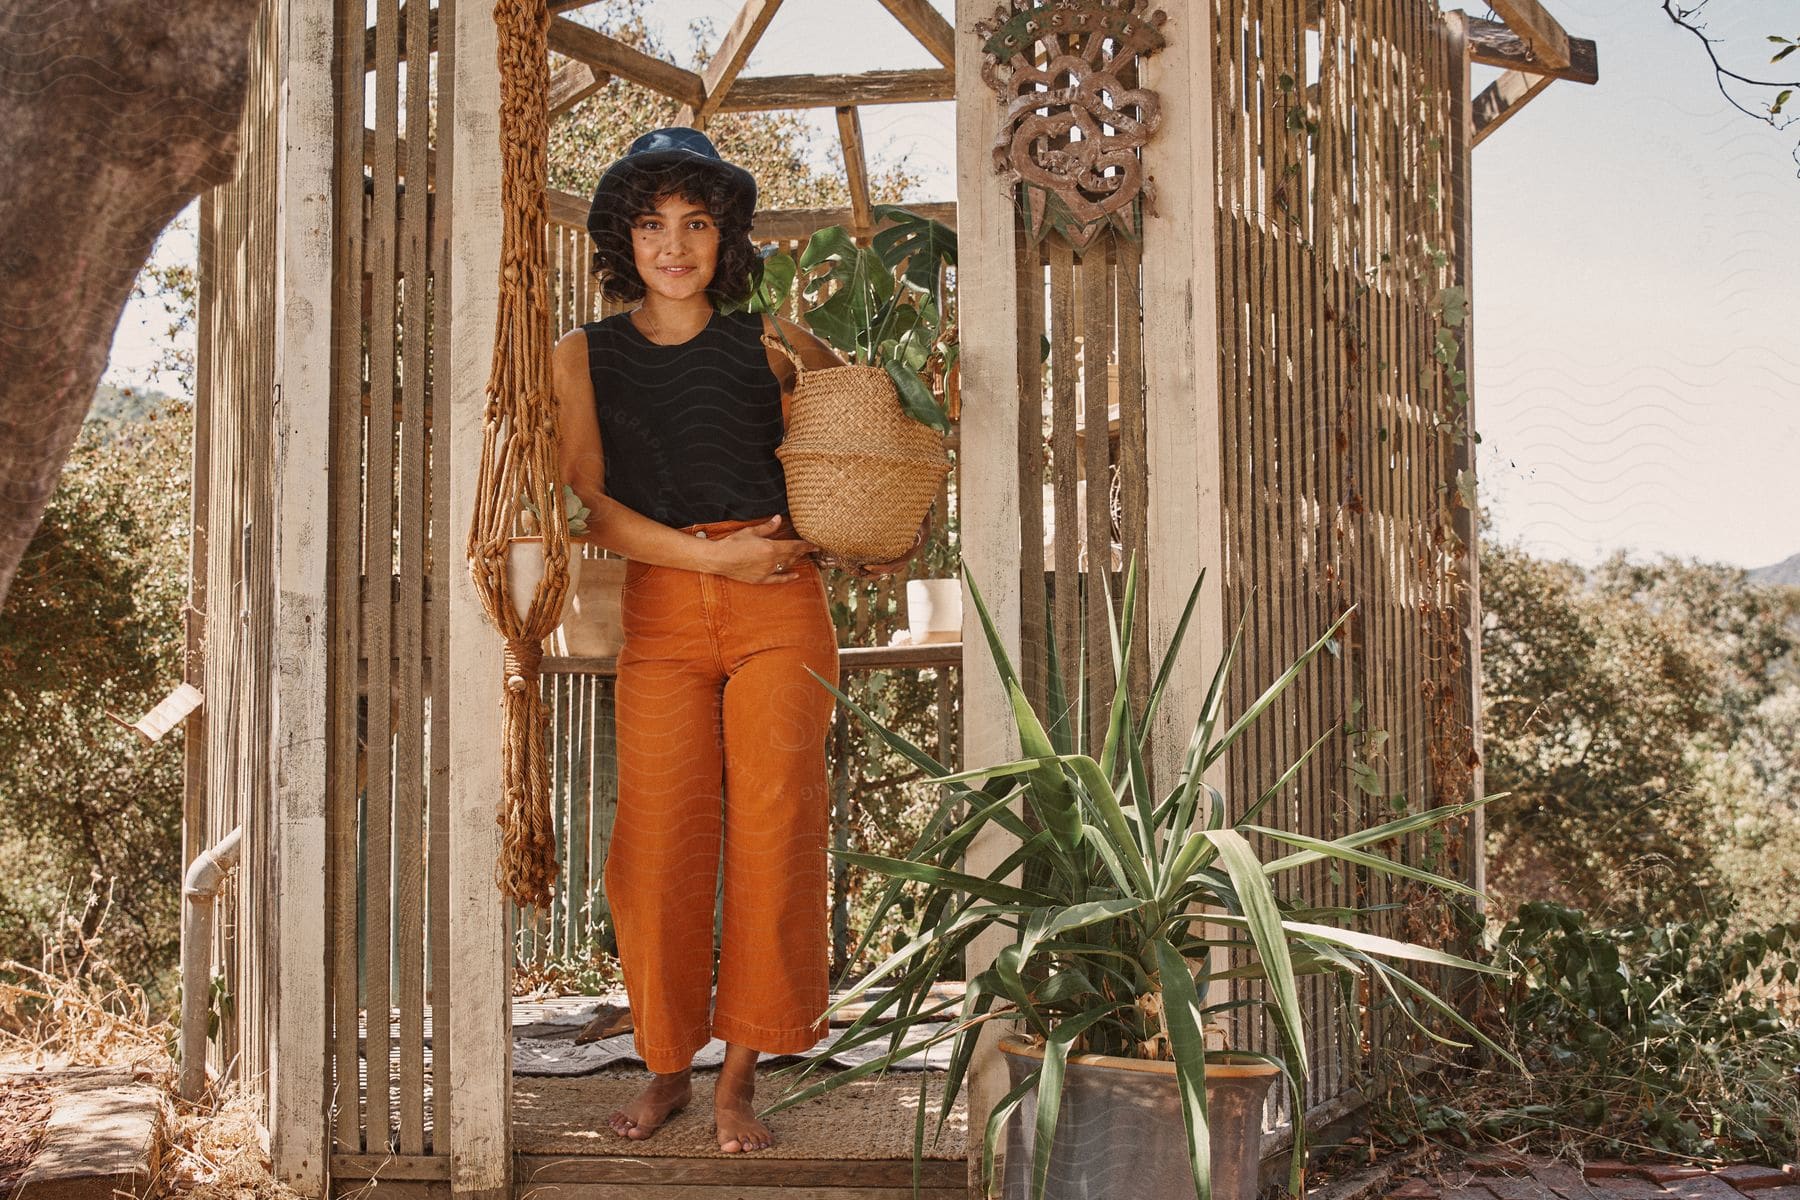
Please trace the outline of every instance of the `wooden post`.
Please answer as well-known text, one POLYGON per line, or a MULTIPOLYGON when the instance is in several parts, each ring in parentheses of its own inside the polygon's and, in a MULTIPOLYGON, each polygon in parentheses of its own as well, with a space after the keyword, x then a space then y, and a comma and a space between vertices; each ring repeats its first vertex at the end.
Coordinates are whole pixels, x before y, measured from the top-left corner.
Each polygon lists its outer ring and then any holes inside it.
MULTIPOLYGON (((1147 610, 1150 663, 1163 663, 1196 579, 1205 571, 1204 586, 1152 726, 1150 773, 1159 788, 1177 778, 1189 736, 1200 717, 1209 681, 1226 645, 1219 320, 1211 5, 1170 6, 1165 49, 1143 61, 1143 84, 1160 94, 1164 122, 1144 151, 1147 173, 1155 185, 1155 211, 1144 218, 1142 287, 1147 489, 1147 610)), ((1204 781, 1225 790, 1227 765, 1222 759, 1205 773, 1204 781)), ((1225 966, 1222 950, 1209 951, 1208 975, 1225 966)), ((1208 938, 1223 939, 1224 929, 1207 926, 1208 938)), ((1202 999, 1217 1000, 1209 982, 1202 999)))
POLYGON ((277 192, 274 459, 275 673, 272 698, 274 835, 273 934, 278 986, 270 1000, 275 1030, 269 1080, 271 1152, 276 1177, 304 1195, 321 1197, 327 1190, 325 929, 326 891, 327 499, 331 386, 329 344, 332 288, 333 8, 330 0, 289 0, 278 8, 281 97, 277 192))
MULTIPOLYGON (((190 466, 190 546, 187 599, 183 616, 184 634, 183 680, 204 692, 206 685, 206 619, 208 596, 208 532, 210 520, 213 375, 212 340, 218 300, 213 286, 198 288, 196 312, 195 398, 190 466)), ((207 793, 208 708, 204 704, 187 718, 183 731, 184 783, 181 862, 184 873, 204 845, 207 793)), ((208 191, 200 199, 198 219, 198 279, 204 282, 217 278, 216 192, 208 191)))
MULTIPOLYGON (((1035 382, 1027 389, 1018 374, 1018 269, 1015 246, 1016 208, 995 177, 990 151, 1001 117, 1000 105, 982 79, 982 40, 973 25, 993 12, 992 0, 958 0, 956 45, 958 178, 957 191, 961 254, 958 273, 962 392, 979 400, 962 408, 958 463, 1002 464, 1017 462, 1021 397, 1034 408, 1041 402, 1035 382)), ((999 468, 959 471, 962 555, 968 573, 980 589, 1009 655, 1017 662, 1020 654, 1020 482, 1017 473, 999 468)), ((987 655, 986 639, 964 584, 963 760, 966 767, 1014 758, 1018 741, 1008 700, 987 655)), ((968 1080, 971 1171, 979 1170, 981 1132, 993 1104, 1009 1089, 996 1045, 1000 1030, 995 1022, 985 1028, 968 1080)), ((964 859, 967 871, 986 875, 1016 844, 1011 836, 991 824, 975 838, 964 859)), ((1001 930, 973 941, 965 954, 970 978, 986 968, 1008 939, 1001 930)), ((1040 503, 1035 483, 1023 502, 1040 503)))
MULTIPOLYGON (((1220 358, 1217 278, 1212 35, 1210 5, 1169 6, 1166 48, 1142 61, 1143 83, 1161 96, 1163 123, 1143 154, 1155 188, 1155 212, 1144 219, 1142 299, 1145 364, 1148 495, 1148 543, 1153 557, 1147 577, 1150 661, 1162 662, 1198 573, 1205 569, 1207 582, 1153 726, 1152 772, 1157 781, 1172 781, 1203 703, 1207 682, 1226 645, 1223 609, 1223 527, 1221 507, 1220 358)), ((1208 782, 1223 785, 1223 761, 1208 776, 1208 782)))
MULTIPOLYGON (((1456 128, 1451 183, 1455 240, 1453 258, 1457 284, 1472 301, 1472 184, 1470 172, 1474 138, 1471 59, 1467 14, 1459 10, 1445 13, 1451 57, 1451 75, 1458 89, 1451 118, 1456 128)), ((1482 717, 1481 630, 1479 530, 1474 510, 1457 508, 1454 529, 1466 545, 1466 618, 1463 630, 1463 689, 1470 706, 1471 746, 1477 760, 1472 771, 1470 800, 1485 795, 1484 743, 1482 717)), ((1478 891, 1485 891, 1485 810, 1479 808, 1471 814, 1465 829, 1465 880, 1478 891)), ((1466 417, 1469 430, 1475 430, 1473 355, 1473 303, 1462 327, 1462 343, 1457 365, 1465 373, 1470 397, 1466 417)), ((1456 449, 1455 469, 1476 472, 1475 446, 1472 438, 1463 438, 1456 449)))
POLYGON ((494 814, 500 793, 501 642, 486 620, 461 550, 474 515, 486 392, 494 342, 501 235, 499 97, 495 26, 490 5, 459 2, 452 25, 450 129, 449 213, 440 207, 437 219, 451 218, 447 297, 439 296, 438 314, 449 313, 449 328, 437 331, 437 345, 449 348, 449 374, 438 400, 447 406, 450 517, 440 545, 451 557, 445 662, 436 665, 448 677, 450 769, 449 1001, 446 1018, 453 1045, 448 1082, 454 1098, 448 1132, 452 1195, 498 1200, 511 1194, 511 1056, 510 991, 506 909, 494 879, 501 841, 494 814))

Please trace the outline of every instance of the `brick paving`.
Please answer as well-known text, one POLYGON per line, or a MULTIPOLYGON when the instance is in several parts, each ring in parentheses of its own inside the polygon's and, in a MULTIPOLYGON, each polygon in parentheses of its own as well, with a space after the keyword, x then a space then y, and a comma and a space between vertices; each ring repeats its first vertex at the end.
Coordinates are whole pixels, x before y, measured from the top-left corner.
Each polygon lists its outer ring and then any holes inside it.
POLYGON ((1669 1163, 1633 1164, 1611 1161, 1592 1162, 1582 1167, 1500 1151, 1471 1156, 1461 1167, 1430 1178, 1394 1178, 1378 1193, 1382 1200, 1800 1200, 1800 1167, 1791 1164, 1781 1167, 1740 1164, 1714 1170, 1669 1163))

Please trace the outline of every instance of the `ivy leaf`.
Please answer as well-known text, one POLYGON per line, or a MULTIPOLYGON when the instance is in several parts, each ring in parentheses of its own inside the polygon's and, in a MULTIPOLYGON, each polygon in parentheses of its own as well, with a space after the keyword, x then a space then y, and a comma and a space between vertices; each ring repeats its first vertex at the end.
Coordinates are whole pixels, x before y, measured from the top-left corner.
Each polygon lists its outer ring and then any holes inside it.
POLYGON ((1473 472, 1467 469, 1462 469, 1457 471, 1455 479, 1455 485, 1457 493, 1467 508, 1473 510, 1476 506, 1477 484, 1473 472))
POLYGON ((1349 767, 1355 786, 1371 796, 1381 796, 1385 790, 1380 775, 1367 762, 1352 762, 1349 767))
POLYGON ((1434 355, 1438 360, 1446 365, 1450 365, 1455 359, 1460 349, 1460 345, 1457 338, 1450 330, 1440 328, 1437 332, 1435 342, 1434 355))
POLYGON ((1467 290, 1460 286, 1445 287, 1440 294, 1440 306, 1442 318, 1445 324, 1454 327, 1462 325, 1467 316, 1467 290))

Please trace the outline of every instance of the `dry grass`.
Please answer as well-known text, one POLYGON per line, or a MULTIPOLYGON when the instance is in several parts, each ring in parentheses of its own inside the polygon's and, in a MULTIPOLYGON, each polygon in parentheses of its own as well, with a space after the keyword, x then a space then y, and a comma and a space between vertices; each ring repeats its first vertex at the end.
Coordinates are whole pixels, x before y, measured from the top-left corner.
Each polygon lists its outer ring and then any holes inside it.
MULTIPOLYGON (((174 1026, 151 1011, 142 988, 120 977, 100 951, 104 911, 96 915, 92 905, 80 920, 66 916, 48 939, 41 965, 0 962, 0 1056, 16 1056, 40 1066, 128 1066, 138 1079, 161 1085, 174 1113, 169 1143, 150 1193, 153 1200, 297 1200, 297 1194, 272 1178, 255 1097, 234 1088, 211 1105, 191 1105, 175 1097, 174 1026)), ((50 1109, 54 1077, 0 1083, 0 1197, 9 1192, 9 1170, 21 1170, 36 1148, 35 1137, 50 1109)))
POLYGON ((100 1065, 164 1067, 171 1054, 174 1032, 172 1025, 152 1013, 143 988, 121 977, 102 952, 105 921, 110 912, 110 892, 96 882, 79 917, 67 907, 45 939, 39 966, 12 961, 0 962, 0 1054, 15 1054, 41 1065, 100 1065))
POLYGON ((60 972, 9 961, 0 964, 0 1049, 40 1064, 162 1067, 168 1063, 173 1026, 150 1013, 142 989, 118 978, 105 962, 90 957, 80 972, 60 972))
POLYGON ((153 1200, 181 1197, 185 1200, 297 1200, 298 1194, 274 1179, 264 1145, 255 1098, 235 1090, 212 1109, 180 1106, 172 1128, 172 1145, 164 1157, 162 1171, 152 1190, 153 1200))

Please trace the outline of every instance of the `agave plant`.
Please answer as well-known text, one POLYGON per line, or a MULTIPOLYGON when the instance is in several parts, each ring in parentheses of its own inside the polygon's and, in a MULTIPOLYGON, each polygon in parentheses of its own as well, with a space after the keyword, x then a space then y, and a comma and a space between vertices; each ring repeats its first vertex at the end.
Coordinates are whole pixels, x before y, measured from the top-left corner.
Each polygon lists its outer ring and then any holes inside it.
MULTIPOLYGON (((1127 573, 1122 620, 1111 618, 1112 690, 1104 742, 1090 754, 1077 745, 1085 725, 1079 700, 1065 704, 1052 653, 1049 712, 1033 709, 972 578, 968 584, 1015 718, 1023 759, 961 771, 943 765, 832 689, 885 743, 930 775, 946 794, 917 844, 904 858, 844 852, 840 856, 888 878, 869 930, 877 929, 906 884, 922 885, 919 932, 841 996, 831 1012, 877 991, 836 1046, 889 1042, 881 1057, 792 1091, 774 1107, 790 1106, 885 1068, 927 1045, 951 1042, 937 1118, 940 1133, 968 1071, 980 1028, 991 1021, 1019 1022, 1043 1047, 1042 1064, 994 1106, 982 1135, 984 1180, 991 1180, 995 1147, 1006 1121, 1033 1089, 1037 1090, 1032 1196, 1043 1195, 1067 1059, 1074 1051, 1173 1060, 1183 1108, 1192 1176, 1201 1200, 1211 1198, 1211 1158, 1206 1106, 1207 1027, 1244 1001, 1219 999, 1208 985, 1228 979, 1261 980, 1259 999, 1279 1034, 1276 1054, 1259 1056, 1279 1065, 1298 1113, 1309 1065, 1298 979, 1308 974, 1371 980, 1409 1014, 1420 1004, 1503 1055, 1451 1005, 1395 963, 1413 963, 1499 974, 1498 969, 1438 950, 1357 930, 1355 910, 1310 909, 1276 895, 1277 877, 1328 858, 1473 897, 1468 885, 1374 853, 1370 848, 1464 815, 1487 799, 1445 806, 1326 840, 1259 823, 1259 817, 1331 734, 1322 737, 1249 802, 1235 805, 1204 777, 1337 634, 1342 617, 1228 724, 1223 713, 1226 685, 1241 643, 1242 623, 1218 665, 1175 776, 1152 790, 1145 743, 1203 584, 1197 581, 1141 712, 1133 710, 1130 685, 1136 562, 1127 573), (976 936, 998 927, 1012 939, 956 1000, 932 998, 930 989, 976 936), (986 876, 966 873, 960 861, 975 835, 995 825, 1016 839, 1016 848, 986 876), (1258 841, 1283 848, 1280 858, 1259 858, 1258 841)), ((1292 1189, 1298 1193, 1305 1130, 1295 1130, 1292 1189)), ((920 1103, 914 1149, 922 1157, 927 1104, 920 1103)), ((822 1054, 792 1068, 803 1078, 826 1060, 822 1054)))

